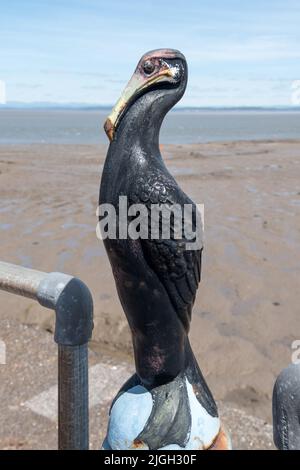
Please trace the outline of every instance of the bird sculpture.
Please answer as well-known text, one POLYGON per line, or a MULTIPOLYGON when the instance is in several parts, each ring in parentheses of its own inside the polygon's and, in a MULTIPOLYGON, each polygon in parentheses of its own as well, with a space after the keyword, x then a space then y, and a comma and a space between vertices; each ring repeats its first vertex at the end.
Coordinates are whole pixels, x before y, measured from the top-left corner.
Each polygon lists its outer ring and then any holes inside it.
MULTIPOLYGON (((202 243, 195 249, 189 249, 185 235, 177 238, 172 223, 169 238, 152 237, 152 227, 149 221, 149 235, 145 237, 103 236, 105 246, 111 265, 119 297, 131 330, 136 369, 136 373, 125 383, 111 405, 107 434, 102 449, 122 450, 135 449, 172 449, 176 450, 229 449, 231 445, 229 436, 220 421, 216 404, 197 363, 188 338, 192 309, 200 280, 202 243)), ((181 189, 164 164, 159 147, 159 133, 165 115, 182 97, 186 89, 188 74, 186 59, 179 51, 171 49, 160 49, 146 53, 140 60, 132 77, 105 123, 104 127, 110 143, 103 170, 100 191, 100 205, 112 205, 118 213, 121 196, 126 197, 127 205, 139 204, 145 207, 150 219, 152 205, 164 205, 168 208, 188 205, 192 207, 191 227, 195 228, 197 212, 197 207, 181 189)), ((184 215, 179 221, 183 225, 185 221, 184 215)))

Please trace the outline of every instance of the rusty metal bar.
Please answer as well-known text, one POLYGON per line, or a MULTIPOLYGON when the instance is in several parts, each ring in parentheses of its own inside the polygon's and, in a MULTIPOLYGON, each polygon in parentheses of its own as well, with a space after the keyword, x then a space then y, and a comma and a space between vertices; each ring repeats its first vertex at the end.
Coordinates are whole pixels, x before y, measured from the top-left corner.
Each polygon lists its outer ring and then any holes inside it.
POLYGON ((89 290, 85 284, 77 278, 61 273, 46 273, 3 262, 0 262, 0 290, 30 298, 39 302, 42 306, 55 310, 56 316, 54 340, 58 345, 58 446, 60 450, 88 449, 89 445, 88 387, 88 342, 91 337, 93 325, 93 301, 89 290))

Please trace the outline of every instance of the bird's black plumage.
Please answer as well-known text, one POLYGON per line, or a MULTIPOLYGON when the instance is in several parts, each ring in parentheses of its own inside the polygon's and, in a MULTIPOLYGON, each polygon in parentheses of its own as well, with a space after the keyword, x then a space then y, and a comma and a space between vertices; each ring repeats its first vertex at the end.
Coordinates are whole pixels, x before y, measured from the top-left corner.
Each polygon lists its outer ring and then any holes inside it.
MULTIPOLYGON (((171 303, 186 332, 188 332, 191 319, 191 312, 200 280, 201 266, 201 249, 195 250, 186 250, 186 244, 190 242, 184 236, 179 239, 175 239, 174 227, 171 223, 170 239, 159 238, 161 239, 152 238, 151 224, 149 222, 149 234, 148 239, 141 240, 141 246, 146 260, 149 266, 157 275, 168 294, 171 303)), ((151 208, 152 204, 164 204, 166 215, 172 220, 171 208, 177 203, 181 208, 186 204, 190 204, 195 212, 196 208, 190 199, 186 196, 166 169, 163 171, 156 169, 152 172, 139 178, 136 185, 136 191, 131 200, 144 203, 148 210, 150 222, 151 208)), ((179 221, 181 225, 180 229, 184 233, 184 228, 183 211, 182 216, 179 221)), ((191 230, 195 231, 195 223, 191 230)))
MULTIPOLYGON (((175 238, 173 225, 168 239, 151 239, 150 213, 152 204, 164 204, 166 208, 176 204, 183 208, 185 204, 191 204, 193 215, 190 228, 195 230, 197 207, 181 189, 164 164, 159 147, 159 133, 162 122, 166 114, 183 96, 187 81, 187 66, 184 56, 177 51, 167 50, 169 52, 153 51, 145 56, 178 72, 178 77, 173 73, 174 79, 154 81, 140 90, 125 106, 112 138, 103 170, 100 193, 100 204, 109 203, 118 209, 120 196, 127 196, 128 205, 142 203, 147 209, 149 217, 149 234, 147 239, 114 239, 106 238, 104 242, 111 264, 120 300, 128 320, 132 334, 137 374, 133 379, 133 383, 141 383, 150 389, 156 388, 173 380, 183 374, 187 375, 193 384, 198 400, 212 416, 217 416, 216 405, 197 364, 190 347, 188 336, 192 309, 200 280, 202 245, 196 250, 186 250, 186 243, 191 242, 184 235, 179 239, 175 238)), ((144 55, 136 70, 137 80, 148 80, 143 69, 144 55)), ((106 128, 111 132, 111 122, 106 128)), ((182 217, 181 222, 183 228, 184 222, 182 217)))

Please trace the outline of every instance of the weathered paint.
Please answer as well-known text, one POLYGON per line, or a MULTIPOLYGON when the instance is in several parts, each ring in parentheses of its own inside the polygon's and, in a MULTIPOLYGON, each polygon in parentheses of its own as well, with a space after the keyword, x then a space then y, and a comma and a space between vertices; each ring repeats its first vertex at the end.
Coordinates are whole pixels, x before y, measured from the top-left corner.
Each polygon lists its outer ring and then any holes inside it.
POLYGON ((143 387, 139 385, 130 389, 121 395, 115 402, 111 410, 108 428, 107 439, 107 443, 111 449, 118 450, 122 450, 129 449, 134 447, 134 442, 137 437, 142 431, 151 413, 152 407, 152 395, 143 387))
MULTIPOLYGON (((102 449, 125 450, 149 450, 148 445, 137 437, 141 434, 151 414, 153 403, 151 393, 141 386, 135 386, 124 393, 116 400, 111 410, 107 436, 102 446, 102 449)), ((224 428, 220 426, 220 421, 218 417, 212 417, 204 408, 197 399, 192 386, 186 378, 186 383, 188 394, 189 405, 191 412, 191 426, 186 446, 182 447, 177 444, 171 444, 158 448, 158 450, 222 450, 231 449, 231 443, 229 437, 224 428)))
MULTIPOLYGON (((203 376, 190 346, 188 335, 192 311, 201 272, 202 245, 192 253, 182 249, 183 245, 172 237, 163 241, 163 246, 151 238, 138 240, 108 237, 103 241, 112 266, 118 293, 132 333, 136 372, 124 385, 113 403, 112 412, 118 419, 111 418, 108 441, 112 448, 137 449, 160 449, 165 448, 198 450, 223 445, 223 439, 216 404, 203 376), (146 388, 145 397, 152 398, 152 407, 146 411, 142 407, 139 414, 137 403, 132 405, 141 432, 137 433, 130 406, 121 406, 122 396, 139 385, 146 388)), ((165 115, 182 97, 187 86, 188 70, 184 56, 177 51, 164 49, 149 52, 142 57, 127 87, 107 120, 105 127, 112 142, 109 147, 102 175, 99 202, 117 205, 120 194, 127 196, 130 202, 143 203, 149 210, 150 204, 171 201, 182 206, 191 202, 169 173, 163 164, 159 149, 159 132, 165 115)), ((192 202, 195 212, 197 206, 192 202)))
POLYGON ((231 440, 229 434, 224 426, 222 426, 217 436, 213 442, 207 449, 208 450, 230 450, 232 449, 232 445, 231 440))
POLYGON ((208 445, 214 440, 218 433, 220 428, 220 421, 218 417, 212 417, 199 402, 196 397, 192 385, 186 380, 187 388, 191 412, 192 422, 190 436, 189 440, 185 449, 190 450, 201 447, 204 448, 208 445))
POLYGON ((179 66, 170 67, 167 62, 158 58, 162 55, 166 60, 167 58, 174 59, 179 55, 181 58, 182 54, 177 51, 169 50, 165 50, 156 50, 145 54, 139 62, 133 75, 116 104, 107 118, 104 124, 104 129, 110 141, 113 140, 115 131, 122 116, 127 107, 131 102, 134 97, 153 84, 166 81, 172 83, 176 82, 179 71, 179 66), (142 65, 148 60, 159 61, 159 65, 157 65, 156 72, 149 76, 144 73, 142 65))

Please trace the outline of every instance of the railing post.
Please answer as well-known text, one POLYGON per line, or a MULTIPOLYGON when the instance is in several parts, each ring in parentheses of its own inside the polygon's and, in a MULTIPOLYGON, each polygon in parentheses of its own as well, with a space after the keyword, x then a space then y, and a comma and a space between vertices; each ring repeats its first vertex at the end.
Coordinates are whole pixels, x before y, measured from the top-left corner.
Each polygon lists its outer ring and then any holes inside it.
POLYGON ((56 314, 55 331, 54 338, 58 346, 58 446, 60 450, 81 450, 89 448, 88 367, 88 342, 91 337, 93 326, 93 301, 89 290, 83 282, 78 279, 62 273, 52 273, 48 274, 6 263, 0 261, 0 289, 37 300, 43 306, 54 310, 56 314))
POLYGON ((76 449, 89 449, 89 427, 88 404, 88 359, 87 361, 88 350, 87 343, 79 346, 68 346, 58 345, 58 416, 59 422, 58 447, 61 450, 76 449))
POLYGON ((54 309, 56 313, 56 321, 54 338, 58 345, 58 411, 59 427, 58 446, 60 450, 83 449, 89 448, 88 387, 88 342, 91 336, 93 324, 92 320, 93 306, 91 294, 85 285, 78 279, 59 273, 49 273, 39 285, 37 296, 39 301, 43 306, 54 309))
POLYGON ((280 450, 300 450, 300 364, 291 364, 280 373, 274 385, 272 405, 273 411, 273 437, 275 446, 280 450))

